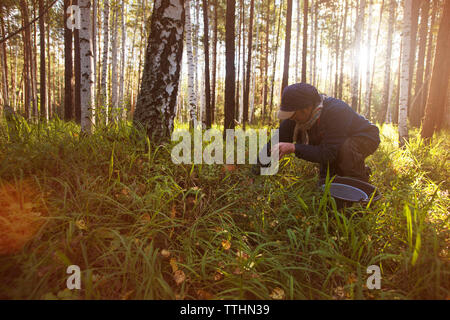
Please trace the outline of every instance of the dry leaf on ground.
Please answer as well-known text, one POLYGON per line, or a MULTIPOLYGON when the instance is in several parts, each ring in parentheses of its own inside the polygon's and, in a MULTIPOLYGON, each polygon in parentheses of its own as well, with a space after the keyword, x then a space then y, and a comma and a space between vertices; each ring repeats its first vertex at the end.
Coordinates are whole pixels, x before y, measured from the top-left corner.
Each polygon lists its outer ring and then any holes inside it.
POLYGON ((285 294, 284 290, 278 287, 275 287, 270 295, 271 298, 275 300, 283 300, 285 298, 285 294))
POLYGON ((177 270, 174 274, 174 279, 177 285, 179 285, 183 283, 185 281, 186 277, 183 271, 181 270, 177 270))

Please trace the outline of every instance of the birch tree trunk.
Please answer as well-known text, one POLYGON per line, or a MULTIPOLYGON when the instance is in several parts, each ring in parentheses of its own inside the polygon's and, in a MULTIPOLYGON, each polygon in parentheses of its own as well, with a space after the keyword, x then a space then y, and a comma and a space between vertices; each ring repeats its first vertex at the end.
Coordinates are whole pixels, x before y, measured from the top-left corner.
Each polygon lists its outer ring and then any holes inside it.
POLYGON ((188 99, 190 119, 190 128, 194 128, 197 124, 197 120, 196 116, 197 112, 195 90, 195 68, 193 58, 192 37, 191 39, 192 32, 190 10, 190 0, 185 0, 185 23, 186 41, 186 45, 188 68, 188 99))
POLYGON ((93 62, 92 30, 91 15, 91 0, 79 0, 81 23, 81 29, 79 30, 80 38, 81 74, 81 84, 80 82, 81 92, 80 98, 81 106, 81 130, 85 133, 91 133, 92 129, 92 124, 95 124, 92 115, 94 107, 94 87, 95 81, 93 71, 94 67, 93 62))
POLYGON ((134 123, 139 123, 144 127, 149 137, 157 143, 164 142, 169 140, 174 127, 175 110, 177 97, 183 49, 183 38, 185 19, 184 0, 162 0, 155 2, 151 22, 151 31, 149 36, 145 59, 144 69, 142 77, 142 83, 136 105, 136 110, 134 116, 134 123))
POLYGON ((408 96, 409 76, 410 59, 411 57, 410 53, 411 45, 410 47, 411 35, 411 20, 412 0, 404 0, 404 9, 403 24, 402 37, 403 45, 401 71, 399 93, 399 115, 398 120, 399 124, 399 145, 402 147, 408 139, 407 114, 408 116, 408 96))
POLYGON ((306 64, 307 52, 307 48, 308 28, 308 0, 304 0, 303 9, 303 36, 302 57, 302 69, 301 82, 306 82, 306 72, 307 68, 306 64))
POLYGON ((127 32, 125 20, 126 14, 126 3, 123 3, 121 11, 121 27, 122 31, 121 48, 121 68, 120 73, 119 94, 120 116, 121 119, 126 120, 126 112, 124 96, 124 82, 125 74, 126 52, 126 34, 127 32))
POLYGON ((366 0, 361 0, 358 12, 355 28, 356 31, 355 36, 355 46, 353 58, 353 71, 351 85, 351 105, 355 112, 358 108, 359 94, 358 90, 359 85, 360 67, 360 55, 361 37, 361 33, 363 29, 364 21, 365 8, 366 0))
POLYGON ((103 17, 103 52, 102 61, 101 84, 101 95, 100 104, 104 110, 105 121, 107 125, 108 123, 109 112, 108 107, 107 84, 108 61, 109 43, 109 10, 110 12, 109 0, 104 0, 103 17))
MULTIPOLYGON (((3 100, 4 106, 9 105, 9 97, 8 76, 8 69, 7 60, 6 43, 4 42, 1 44, 2 60, 0 63, 2 64, 2 71, 3 95, 3 100)), ((1 32, 2 38, 6 37, 4 22, 4 17, 2 12, 2 8, 0 5, 0 16, 1 32)))
POLYGON ((118 70, 117 66, 118 62, 118 46, 117 42, 118 32, 118 7, 116 3, 115 3, 112 9, 112 32, 111 55, 111 115, 110 119, 116 119, 118 114, 118 88, 119 83, 118 74, 118 70))
POLYGON ((252 54, 253 30, 254 8, 254 0, 251 0, 250 5, 250 20, 248 36, 248 46, 247 69, 247 75, 245 79, 244 99, 243 104, 243 129, 245 130, 248 121, 249 105, 249 100, 250 82, 251 74, 252 54))
POLYGON ((299 74, 298 76, 299 70, 299 52, 300 32, 300 18, 301 4, 301 0, 297 0, 296 17, 297 28, 296 33, 296 40, 295 59, 295 80, 294 80, 296 83, 299 82, 299 74))
POLYGON ((286 29, 285 36, 285 42, 284 63, 284 67, 281 91, 281 93, 288 84, 289 80, 289 73, 290 51, 290 45, 291 33, 292 11, 292 0, 288 0, 287 5, 286 29))
POLYGON ((380 121, 385 121, 386 116, 390 110, 389 109, 390 80, 391 74, 391 66, 392 44, 394 31, 395 13, 396 8, 397 4, 396 0, 390 0, 389 9, 388 35, 386 44, 387 50, 386 49, 385 64, 384 79, 383 86, 382 107, 382 111, 380 121))
POLYGON ((370 68, 371 62, 371 52, 372 30, 372 14, 373 0, 369 0, 368 13, 369 13, 367 27, 367 57, 366 76, 365 99, 365 114, 367 118, 370 116, 370 82, 371 72, 370 68))
POLYGON ((217 78, 216 80, 217 72, 217 53, 218 31, 218 1, 214 0, 214 21, 213 44, 213 62, 212 81, 211 104, 211 122, 214 123, 215 119, 215 114, 216 94, 216 86, 217 78))

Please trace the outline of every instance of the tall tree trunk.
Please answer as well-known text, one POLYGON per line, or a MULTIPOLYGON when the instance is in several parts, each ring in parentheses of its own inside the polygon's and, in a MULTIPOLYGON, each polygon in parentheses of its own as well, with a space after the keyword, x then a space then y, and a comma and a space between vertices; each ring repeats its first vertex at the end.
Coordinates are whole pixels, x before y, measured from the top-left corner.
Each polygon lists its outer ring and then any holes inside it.
POLYGON ((31 38, 29 22, 29 17, 28 8, 25 0, 20 0, 20 10, 22 14, 22 25, 24 28, 24 37, 23 41, 24 47, 24 88, 25 104, 25 108, 26 118, 30 121, 32 114, 33 103, 32 82, 33 73, 32 70, 32 57, 31 38))
POLYGON ((205 65, 205 100, 206 124, 206 128, 211 128, 211 104, 210 106, 211 100, 210 85, 209 50, 209 35, 208 26, 209 22, 208 15, 208 0, 203 0, 203 11, 204 33, 203 37, 204 41, 204 45, 205 65))
POLYGON ((250 80, 251 76, 252 51, 253 31, 254 8, 254 0, 251 0, 250 5, 250 19, 248 37, 248 46, 247 69, 247 75, 245 79, 244 99, 243 108, 243 129, 246 130, 246 125, 248 121, 249 103, 250 80))
POLYGON ((111 55, 111 112, 111 120, 117 119, 119 102, 118 97, 119 84, 118 73, 118 45, 117 41, 118 35, 118 6, 116 2, 112 9, 112 32, 111 55))
POLYGON ((419 43, 418 64, 417 62, 416 80, 414 92, 414 96, 412 99, 411 103, 410 122, 412 126, 416 127, 420 127, 420 106, 423 100, 422 96, 423 94, 423 87, 424 81, 423 81, 425 58, 426 43, 427 37, 429 15, 430 3, 429 1, 422 1, 420 26, 419 37, 420 35, 419 43))
POLYGON ((213 62, 212 81, 211 104, 211 122, 214 123, 215 119, 215 115, 216 95, 216 86, 217 78, 216 80, 217 72, 217 52, 218 30, 218 0, 214 0, 214 21, 213 44, 213 62))
POLYGON ((355 27, 356 32, 355 35, 355 48, 353 62, 353 72, 351 86, 351 94, 352 98, 351 101, 351 105, 354 110, 358 110, 359 92, 358 92, 360 72, 360 56, 361 38, 361 34, 363 29, 364 21, 365 8, 366 0, 361 0, 359 8, 356 22, 355 27))
POLYGON ((226 45, 226 65, 225 88, 225 109, 224 130, 223 135, 226 136, 226 129, 234 129, 235 125, 234 119, 235 119, 235 76, 235 66, 234 62, 235 56, 235 0, 227 0, 226 15, 225 37, 226 45))
POLYGON ((284 64, 283 78, 282 81, 281 92, 283 91, 286 86, 288 86, 289 78, 289 73, 290 51, 290 45, 291 33, 292 11, 292 0, 288 0, 287 3, 287 9, 286 26, 285 43, 284 64))
POLYGON ((192 38, 191 16, 190 13, 190 0, 185 0, 185 21, 186 43, 187 58, 188 68, 188 97, 190 120, 190 128, 196 127, 197 123, 197 117, 196 119, 197 109, 195 91, 195 74, 193 57, 192 38))
POLYGON ((80 62, 81 77, 80 86, 80 103, 81 107, 80 111, 81 127, 82 132, 87 133, 91 133, 94 120, 92 116, 94 107, 94 84, 95 84, 93 71, 94 69, 92 34, 92 27, 91 0, 78 0, 80 9, 81 25, 81 29, 79 30, 80 54, 81 59, 80 62))
MULTIPOLYGON (((252 123, 254 118, 255 105, 256 87, 256 78, 255 65, 257 64, 252 62, 252 68, 251 72, 248 76, 251 81, 251 86, 252 86, 250 94, 250 110, 249 123, 252 123)), ((260 26, 258 20, 258 16, 256 16, 256 23, 257 27, 256 32, 256 39, 255 48, 258 48, 259 42, 259 30, 260 26)), ((252 54, 251 60, 255 59, 254 54, 252 54)))
POLYGON ((296 41, 295 60, 295 78, 294 82, 296 83, 299 82, 299 53, 300 33, 300 25, 301 27, 300 20, 301 4, 301 0, 297 0, 296 17, 297 28, 296 33, 296 41))
MULTIPOLYGON (((2 65, 2 76, 3 90, 3 94, 4 106, 9 105, 9 96, 8 75, 7 55, 6 46, 6 42, 3 42, 0 47, 1 51, 2 61, 0 62, 2 65)), ((2 39, 6 37, 4 22, 4 18, 5 18, 2 11, 2 7, 0 5, 0 23, 2 39)), ((13 89, 14 91, 14 86, 13 89)))
POLYGON ((389 9, 388 35, 386 46, 387 47, 385 59, 385 66, 383 87, 382 106, 382 111, 380 119, 379 117, 380 122, 385 121, 387 112, 388 112, 389 108, 390 81, 391 73, 391 64, 392 46, 392 42, 394 31, 395 13, 397 4, 396 0, 390 0, 389 9))
POLYGON ((431 72, 433 55, 433 31, 435 23, 437 13, 438 9, 438 1, 434 0, 432 8, 432 15, 430 27, 430 31, 428 33, 428 37, 427 52, 425 72, 424 78, 425 78, 424 82, 423 99, 420 108, 420 119, 423 121, 422 119, 424 115, 427 101, 431 76, 431 72))
POLYGON ((450 52, 450 0, 445 0, 443 12, 437 37, 436 48, 433 70, 430 86, 429 94, 426 105, 424 121, 421 133, 423 139, 430 139, 435 131, 439 131, 442 126, 446 101, 447 91, 449 83, 450 71, 450 63, 448 57, 448 52, 450 52))
POLYGON ((340 70, 339 83, 338 94, 338 98, 341 99, 343 98, 343 92, 344 72, 344 68, 345 52, 347 47, 346 42, 347 25, 348 7, 348 0, 345 0, 345 5, 343 23, 342 43, 341 50, 340 55, 341 53, 340 64, 340 70))
POLYGON ((416 60, 416 55, 418 22, 420 3, 423 0, 412 0, 411 23, 411 29, 410 52, 410 59, 409 74, 410 74, 408 86, 408 118, 410 118, 411 112, 411 99, 413 79, 414 72, 416 60))
POLYGON ((365 103, 365 113, 367 118, 371 117, 370 116, 370 104, 369 100, 370 90, 370 80, 371 72, 370 68, 371 62, 371 52, 372 30, 372 13, 373 1, 369 0, 368 13, 369 13, 367 27, 367 61, 366 72, 365 103))
POLYGON ((53 108, 52 97, 51 93, 54 92, 54 88, 52 88, 51 81, 51 56, 50 52, 51 47, 50 36, 50 16, 51 15, 47 14, 47 45, 47 57, 48 55, 47 64, 47 95, 48 113, 48 117, 52 119, 54 111, 53 108))
POLYGON ((268 63, 269 55, 269 36, 270 14, 270 6, 272 1, 268 0, 267 2, 266 13, 266 18, 265 39, 265 49, 264 70, 264 86, 263 105, 262 120, 263 124, 265 123, 266 115, 267 100, 268 92, 268 69, 269 61, 268 63))
POLYGON ((139 123, 145 128, 148 136, 157 143, 169 140, 174 127, 174 122, 176 102, 177 97, 183 48, 183 41, 185 17, 184 0, 162 0, 155 2, 151 22, 151 31, 149 36, 141 87, 137 100, 134 116, 134 122, 139 123))
POLYGON ((308 28, 308 0, 304 0, 303 5, 303 31, 302 62, 302 69, 301 82, 305 83, 307 81, 306 76, 306 72, 307 68, 306 64, 307 56, 307 48, 308 28))
POLYGON ((277 32, 275 49, 273 54, 274 54, 273 68, 272 73, 271 88, 271 92, 269 108, 269 121, 271 120, 273 104, 274 90, 275 77, 277 60, 278 55, 279 39, 280 35, 281 19, 281 14, 284 2, 285 1, 281 0, 280 7, 278 14, 278 19, 277 32))
POLYGON ((402 39, 403 45, 401 71, 401 75, 399 93, 399 115, 398 119, 399 123, 399 142, 400 146, 404 146, 405 143, 408 139, 407 114, 408 106, 408 87, 410 74, 409 73, 411 54, 410 50, 411 50, 410 42, 411 40, 411 20, 412 0, 404 0, 404 13, 403 22, 402 39))
MULTIPOLYGON (((74 32, 74 76, 75 80, 74 91, 74 107, 75 119, 76 123, 81 124, 81 59, 80 44, 79 29, 75 29, 74 32)), ((73 5, 79 5, 80 0, 73 0, 73 5)))
POLYGON ((108 125, 109 111, 109 106, 107 93, 108 65, 109 40, 109 10, 110 12, 109 0, 104 0, 103 5, 104 5, 103 12, 103 52, 102 61, 101 84, 101 93, 100 104, 104 110, 105 121, 108 125))
POLYGON ((45 55, 46 57, 45 50, 45 31, 44 0, 39 0, 39 20, 40 42, 40 110, 40 114, 41 120, 48 120, 48 116, 46 100, 46 64, 45 55))
POLYGON ((127 33, 125 20, 126 14, 126 3, 123 3, 121 10, 121 25, 122 23, 121 30, 122 34, 121 45, 122 45, 121 50, 121 65, 120 72, 119 95, 119 102, 120 108, 118 117, 124 120, 126 119, 126 112, 124 94, 124 82, 125 74, 126 52, 126 33, 127 33))

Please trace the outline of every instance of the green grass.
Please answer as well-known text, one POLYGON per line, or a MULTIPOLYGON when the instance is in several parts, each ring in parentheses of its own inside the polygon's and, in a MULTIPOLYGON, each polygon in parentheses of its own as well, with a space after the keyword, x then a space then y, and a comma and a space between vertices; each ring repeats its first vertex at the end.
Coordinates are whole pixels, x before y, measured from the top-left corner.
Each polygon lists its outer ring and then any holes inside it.
POLYGON ((369 208, 355 207, 337 211, 333 198, 317 189, 318 168, 313 164, 291 157, 282 159, 278 175, 272 176, 252 176, 249 164, 238 166, 236 170, 227 171, 220 165, 174 165, 170 157, 170 146, 153 146, 142 132, 124 124, 99 128, 90 136, 80 138, 78 125, 55 120, 47 126, 29 125, 20 120, 14 128, 0 123, 0 180, 16 183, 28 177, 45 197, 49 212, 40 231, 19 253, 0 256, 0 297, 12 299, 194 299, 204 298, 225 299, 271 299, 274 288, 282 289, 285 299, 441 299, 449 297, 450 284, 448 216, 450 180, 449 132, 435 137, 431 145, 425 145, 414 131, 406 149, 398 149, 396 128, 385 125, 382 129, 382 143, 376 153, 367 160, 373 171, 371 181, 383 194, 383 198, 369 208), (66 291, 66 267, 72 264, 79 265, 82 271, 82 290, 66 291), (366 268, 374 263, 382 269, 381 290, 368 290, 366 268), (186 279, 177 285, 174 277, 176 267, 184 272, 186 279))

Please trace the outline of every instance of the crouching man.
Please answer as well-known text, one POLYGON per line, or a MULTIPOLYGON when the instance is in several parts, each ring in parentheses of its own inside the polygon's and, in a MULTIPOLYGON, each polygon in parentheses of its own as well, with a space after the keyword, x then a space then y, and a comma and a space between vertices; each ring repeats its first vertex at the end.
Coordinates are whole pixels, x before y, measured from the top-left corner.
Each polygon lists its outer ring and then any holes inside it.
POLYGON ((370 171, 365 165, 365 158, 374 153, 380 144, 379 129, 365 118, 357 113, 346 103, 338 99, 319 94, 314 86, 304 83, 296 83, 285 88, 282 94, 281 105, 277 116, 282 121, 279 128, 279 143, 272 147, 272 152, 278 152, 280 159, 284 156, 293 153, 299 158, 320 164, 320 179, 325 179, 329 165, 330 177, 335 175, 351 177, 368 182, 370 171))

